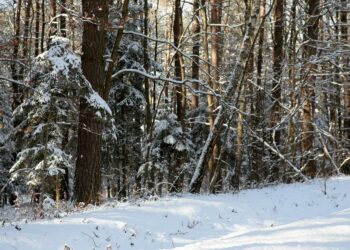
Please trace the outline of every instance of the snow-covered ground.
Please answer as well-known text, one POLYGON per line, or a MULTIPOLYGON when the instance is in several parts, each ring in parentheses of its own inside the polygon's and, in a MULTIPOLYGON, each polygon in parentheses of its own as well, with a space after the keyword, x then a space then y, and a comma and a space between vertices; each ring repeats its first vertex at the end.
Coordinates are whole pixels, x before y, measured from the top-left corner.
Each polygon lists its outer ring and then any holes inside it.
POLYGON ((147 250, 164 249, 191 249, 195 250, 204 249, 341 249, 350 249, 350 178, 344 177, 328 180, 327 185, 327 194, 324 194, 324 182, 320 180, 305 184, 282 185, 255 190, 243 191, 237 194, 209 195, 185 195, 181 197, 169 197, 154 201, 141 202, 136 204, 126 203, 107 204, 97 209, 73 215, 59 219, 47 220, 38 220, 34 222, 12 224, 6 223, 0 229, 0 250, 18 249, 23 250, 30 249, 37 250, 42 249, 49 250, 64 249, 65 245, 75 250, 102 249, 143 249, 147 250))

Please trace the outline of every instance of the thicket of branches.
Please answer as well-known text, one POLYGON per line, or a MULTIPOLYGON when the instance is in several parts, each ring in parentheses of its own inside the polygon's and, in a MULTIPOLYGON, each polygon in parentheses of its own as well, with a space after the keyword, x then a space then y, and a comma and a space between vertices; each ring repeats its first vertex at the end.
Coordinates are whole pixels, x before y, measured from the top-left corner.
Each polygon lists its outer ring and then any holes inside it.
POLYGON ((0 56, 0 186, 2 195, 18 190, 54 196, 57 201, 71 197, 78 202, 99 202, 103 197, 123 199, 189 191, 195 193, 203 191, 214 193, 283 182, 303 181, 312 178, 350 173, 350 130, 349 27, 348 16, 350 6, 347 0, 198 0, 186 1, 176 0, 110 1, 104 0, 60 1, 19 0, 9 1, 1 7, 0 56))

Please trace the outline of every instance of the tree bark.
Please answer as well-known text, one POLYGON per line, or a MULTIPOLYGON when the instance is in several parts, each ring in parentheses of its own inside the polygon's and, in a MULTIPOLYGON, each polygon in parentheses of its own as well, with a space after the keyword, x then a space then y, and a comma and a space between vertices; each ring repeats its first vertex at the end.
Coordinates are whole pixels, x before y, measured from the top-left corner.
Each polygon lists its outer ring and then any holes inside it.
MULTIPOLYGON (((241 172, 243 159, 243 149, 245 145, 243 144, 244 132, 244 113, 246 113, 246 108, 247 104, 246 99, 246 92, 252 89, 247 87, 250 86, 244 81, 242 81, 242 86, 238 98, 239 113, 237 115, 237 136, 235 152, 235 167, 234 176, 232 179, 232 187, 237 190, 239 189, 240 185, 241 172)), ((253 70, 254 65, 253 58, 253 54, 249 54, 248 57, 249 58, 245 67, 246 69, 246 78, 250 78, 253 70)), ((251 4, 252 4, 250 0, 245 0, 245 23, 248 24, 250 20, 252 8, 251 4)))
POLYGON ((57 20, 55 18, 57 14, 57 11, 56 0, 50 0, 49 4, 50 12, 49 10, 50 16, 50 24, 49 35, 49 39, 52 36, 57 34, 57 20))
MULTIPOLYGON (((343 99, 344 106, 343 123, 343 138, 345 142, 346 147, 349 151, 350 145, 350 90, 350 78, 345 74, 342 75, 344 96, 343 99)), ((345 47, 345 51, 348 44, 348 23, 347 13, 348 15, 347 6, 347 0, 341 0, 341 10, 340 14, 341 32, 341 41, 345 47)), ((343 165, 342 170, 345 174, 350 174, 350 162, 343 165)), ((349 64, 349 60, 347 56, 344 56, 342 64, 347 65, 349 64)))
MULTIPOLYGON (((221 32, 221 28, 222 4, 222 0, 210 0, 211 10, 211 51, 212 79, 212 89, 218 94, 220 90, 220 85, 219 81, 220 79, 222 52, 222 46, 223 40, 221 32)), ((209 172, 209 179, 210 183, 209 188, 210 192, 214 193, 218 191, 222 188, 221 182, 221 172, 220 165, 218 161, 220 149, 220 144, 218 139, 214 146, 212 156, 212 161, 213 163, 209 172)), ((214 100, 214 108, 218 106, 217 100, 214 100)))
POLYGON ((40 34, 40 19, 41 5, 39 0, 35 0, 35 35, 34 50, 34 54, 36 57, 39 53, 40 34))
MULTIPOLYGON (((143 57, 144 63, 144 68, 146 72, 149 72, 150 65, 148 51, 148 37, 147 39, 148 33, 148 15, 148 0, 144 0, 144 4, 143 2, 144 8, 144 13, 143 23, 144 35, 146 36, 143 40, 143 50, 144 52, 143 57)), ((145 119, 146 129, 147 133, 149 133, 151 128, 152 118, 151 112, 150 93, 150 88, 149 79, 146 77, 144 78, 145 94, 146 105, 145 110, 145 119)))
MULTIPOLYGON (((200 33, 201 27, 200 29, 199 14, 199 6, 200 8, 199 0, 193 0, 193 15, 192 28, 193 34, 192 39, 193 43, 192 48, 192 53, 193 55, 191 59, 192 59, 192 78, 198 80, 199 78, 199 71, 200 67, 199 67, 200 45, 200 33)), ((198 108, 199 101, 198 94, 194 93, 191 98, 191 109, 193 110, 197 108, 198 108)), ((199 84, 197 83, 192 83, 192 88, 195 90, 199 90, 199 84)))
MULTIPOLYGON (((214 84, 212 80, 211 71, 210 59, 209 54, 209 45, 208 30, 207 9, 206 4, 206 0, 201 0, 200 14, 202 23, 203 38, 202 41, 203 51, 204 69, 209 87, 213 90, 214 88, 214 84)), ((207 99, 209 118, 208 116, 209 124, 210 131, 213 127, 215 118, 214 114, 215 106, 213 94, 211 91, 208 91, 207 99)), ((209 186, 214 173, 216 162, 216 156, 217 150, 213 150, 209 159, 208 163, 208 174, 209 186)), ((216 142, 214 146, 215 148, 216 142)))
MULTIPOLYGON (((257 65, 257 86, 256 91, 255 110, 255 114, 252 119, 253 119, 253 126, 258 136, 264 140, 264 92, 264 87, 262 81, 262 72, 264 60, 263 55, 264 50, 265 34, 265 29, 263 25, 259 32, 258 44, 257 59, 256 63, 257 65)), ((259 183, 259 182, 266 177, 266 170, 263 164, 263 158, 264 144, 257 140, 254 140, 252 144, 252 169, 250 178, 251 182, 259 183)), ((266 0, 263 0, 260 10, 260 19, 262 20, 266 13, 266 0)))
MULTIPOLYGON (((144 69, 148 74, 150 66, 150 61, 148 51, 148 28, 149 30, 148 23, 149 13, 148 4, 148 0, 144 0, 144 13, 143 26, 145 38, 143 40, 143 47, 144 55, 143 53, 144 65, 144 69)), ((151 130, 152 122, 151 106, 150 93, 150 84, 149 80, 146 76, 144 79, 145 93, 146 106, 145 107, 145 116, 146 132, 149 139, 148 143, 152 138, 152 134, 151 130)), ((153 166, 149 165, 150 148, 150 144, 145 147, 147 147, 146 158, 146 162, 144 172, 144 178, 145 182, 144 186, 149 190, 153 190, 155 178, 154 177, 154 171, 153 166)))
MULTIPOLYGON (((183 176, 181 172, 181 168, 183 160, 183 156, 180 151, 176 156, 176 161, 173 167, 170 167, 169 176, 169 180, 172 185, 170 188, 169 192, 181 192, 183 183, 183 176)), ((173 27, 174 41, 174 45, 177 49, 179 47, 180 43, 182 28, 182 15, 181 0, 175 0, 174 5, 174 22, 173 27)), ((185 105, 184 100, 185 102, 184 95, 184 87, 179 85, 175 87, 176 95, 176 110, 177 118, 182 127, 184 125, 185 111, 184 107, 185 105)), ((175 78, 178 80, 183 80, 184 76, 184 71, 182 60, 180 53, 176 51, 174 56, 175 62, 175 78)))
MULTIPOLYGON (((274 128, 271 135, 271 145, 275 145, 277 151, 281 149, 281 131, 278 125, 281 119, 282 111, 280 104, 281 100, 281 95, 282 75, 284 54, 283 50, 284 42, 284 23, 283 19, 284 13, 284 0, 276 0, 274 14, 274 35, 273 58, 273 68, 272 95, 273 103, 272 108, 271 127, 274 128)), ((273 155, 273 165, 271 171, 270 180, 271 182, 276 181, 279 177, 280 165, 279 160, 277 156, 273 155)))
MULTIPOLYGON (((20 35, 20 24, 21 16, 22 0, 18 0, 17 3, 16 10, 15 23, 15 32, 13 52, 13 63, 11 64, 12 78, 17 81, 19 78, 18 69, 16 63, 17 60, 19 55, 20 35)), ((21 103, 21 99, 19 91, 19 85, 13 83, 12 86, 13 95, 12 110, 15 110, 21 103)))
POLYGON ((239 190, 240 184, 241 172, 242 166, 243 152, 243 148, 244 126, 243 121, 244 123, 244 118, 243 113, 247 112, 246 111, 245 88, 243 85, 239 99, 239 112, 237 120, 237 136, 235 157, 235 167, 234 176, 232 182, 232 186, 235 190, 239 190))
MULTIPOLYGON (((292 111, 296 107, 297 103, 295 91, 296 85, 296 44, 297 40, 296 23, 296 9, 297 1, 293 0, 291 8, 291 22, 290 27, 289 58, 290 62, 289 71, 290 93, 289 95, 290 99, 290 104, 291 102, 290 108, 292 111)), ((296 139, 296 125, 293 116, 289 123, 288 134, 289 142, 291 153, 291 162, 295 164, 296 154, 297 150, 296 139)))
MULTIPOLYGON (((87 203, 94 202, 98 202, 98 193, 100 189, 101 181, 100 165, 102 124, 95 114, 95 110, 88 105, 83 97, 80 102, 79 124, 78 133, 78 145, 77 160, 75 172, 75 198, 77 202, 83 202, 87 203)), ((102 95, 104 88, 104 79, 105 81, 104 66, 105 66, 103 56, 105 55, 106 43, 106 33, 105 29, 108 19, 108 3, 104 0, 82 0, 82 10, 86 18, 90 18, 94 23, 88 22, 84 22, 83 30, 82 49, 82 69, 85 76, 96 92, 102 95)))
POLYGON ((65 7, 67 7, 66 2, 66 0, 61 0, 60 13, 61 14, 60 21, 60 33, 62 37, 67 37, 67 33, 66 16, 66 12, 65 7))
MULTIPOLYGON (((24 31, 23 36, 22 51, 22 55, 23 59, 27 62, 29 62, 30 50, 31 38, 31 21, 30 23, 31 16, 32 4, 32 0, 26 0, 25 3, 25 12, 24 31)), ((20 75, 23 76, 24 70, 23 66, 22 68, 21 66, 20 75)))
MULTIPOLYGON (((302 87, 302 94, 305 99, 303 106, 302 119, 302 169, 305 174, 306 175, 313 178, 316 176, 317 171, 316 164, 313 153, 312 153, 314 145, 314 124, 313 126, 315 115, 315 86, 316 78, 314 74, 317 69, 317 65, 309 61, 306 62, 306 67, 308 70, 308 74, 307 85, 302 87)), ((305 54, 306 60, 313 60, 312 57, 317 56, 317 51, 318 29, 320 10, 320 0, 308 0, 308 11, 307 32, 306 36, 308 41, 305 45, 305 54)))
MULTIPOLYGON (((257 24, 257 18, 259 14, 259 7, 260 0, 255 0, 255 7, 253 11, 249 21, 246 25, 246 28, 244 37, 240 47, 240 51, 237 56, 232 72, 230 81, 229 81, 225 96, 223 96, 223 103, 231 103, 237 89, 237 88, 241 83, 245 76, 245 69, 248 62, 250 58, 250 52, 254 44, 255 33, 257 24)), ((229 117, 226 109, 219 112, 216 117, 213 128, 210 132, 202 151, 199 159, 197 163, 196 168, 191 180, 190 185, 190 193, 199 193, 206 170, 206 166, 215 142, 220 132, 221 132, 224 121, 229 117)))
POLYGON ((44 51, 44 47, 45 31, 45 25, 46 27, 45 18, 45 0, 42 0, 41 3, 41 38, 40 45, 41 53, 45 52, 44 51))

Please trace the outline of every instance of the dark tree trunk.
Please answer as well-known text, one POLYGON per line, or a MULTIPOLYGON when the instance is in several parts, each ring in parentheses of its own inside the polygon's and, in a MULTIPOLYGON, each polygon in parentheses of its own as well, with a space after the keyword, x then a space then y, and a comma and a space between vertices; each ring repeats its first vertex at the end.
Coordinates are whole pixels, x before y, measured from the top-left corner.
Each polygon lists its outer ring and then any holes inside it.
MULTIPOLYGON (((98 193, 100 189, 101 179, 100 167, 101 141, 102 124, 95 114, 95 110, 88 106, 85 100, 81 98, 79 119, 77 160, 75 174, 75 195, 76 201, 88 203, 98 201, 98 193)), ((108 20, 108 3, 104 0, 82 0, 82 10, 86 18, 93 18, 94 23, 84 22, 82 45, 82 66, 83 72, 87 79, 91 84, 95 91, 102 95, 105 77, 104 72, 104 61, 103 57, 105 53, 106 43, 106 37, 105 26, 108 20)))
MULTIPOLYGON (((264 117, 264 94, 262 80, 263 62, 264 64, 263 54, 264 50, 265 34, 265 29, 263 25, 259 32, 258 44, 257 59, 256 63, 257 65, 257 86, 256 90, 255 111, 255 116, 251 119, 253 119, 253 129, 255 129, 257 135, 264 140, 264 117)), ((253 183, 258 183, 266 177, 266 170, 263 164, 263 158, 264 144, 257 140, 254 140, 252 144, 252 158, 253 162, 252 165, 252 169, 250 179, 253 183)), ((262 5, 260 11, 260 19, 264 18, 266 11, 266 0, 262 0, 262 5)))
MULTIPOLYGON (((12 77, 15 81, 19 79, 18 70, 16 63, 16 62, 18 58, 20 41, 20 27, 22 0, 18 0, 17 3, 16 15, 15 20, 15 32, 13 52, 13 62, 11 65, 12 77)), ((20 105, 21 101, 18 85, 16 84, 12 84, 13 96, 12 108, 13 110, 20 105)))
MULTIPOLYGON (((151 125, 152 123, 151 107, 150 94, 150 84, 149 80, 146 76, 144 80, 146 105, 145 108, 145 117, 146 131, 151 141, 152 139, 151 125)), ((144 59, 144 68, 146 72, 149 72, 150 65, 148 51, 148 38, 146 38, 148 35, 148 17, 149 19, 148 10, 148 0, 144 0, 144 17, 143 21, 144 35, 147 36, 143 39, 144 59)), ((147 147, 146 164, 144 174, 145 184, 144 186, 150 190, 152 190, 154 186, 154 171, 149 164, 149 159, 150 149, 148 145, 147 147)))
MULTIPOLYGON (((173 184, 170 189, 170 192, 182 192, 182 180, 181 167, 183 159, 183 155, 179 152, 176 156, 176 161, 174 165, 170 169, 169 174, 170 178, 170 182, 173 184)), ((181 0, 175 0, 174 11, 174 22, 173 27, 174 41, 174 45, 178 48, 180 42, 182 21, 182 17, 181 0)), ((183 86, 175 86, 176 96, 176 110, 177 118, 181 125, 183 126, 185 114, 184 111, 184 95, 183 86)), ((175 60, 175 78, 178 80, 183 80, 183 70, 181 61, 181 54, 177 51, 174 56, 175 60)))
MULTIPOLYGON (((317 69, 317 65, 308 61, 306 63, 309 77, 308 75, 307 84, 302 89, 302 94, 305 99, 303 107, 302 118, 302 161, 303 171, 306 175, 311 177, 315 177, 317 172, 316 163, 314 159, 314 154, 312 153, 314 145, 314 129, 315 107, 315 84, 316 78, 314 75, 317 69)), ((307 31, 306 38, 308 42, 305 46, 305 54, 306 60, 313 60, 312 57, 317 55, 317 51, 318 29, 320 10, 320 0, 308 0, 308 12, 307 31)))
POLYGON ((62 37, 66 37, 67 35, 67 34, 66 15, 65 17, 66 11, 65 9, 66 5, 66 0, 61 0, 61 5, 63 6, 60 6, 60 12, 62 16, 60 18, 60 32, 62 37))
MULTIPOLYGON (((296 23, 296 12, 297 0, 293 0, 291 8, 291 17, 289 47, 289 59, 290 63, 289 70, 290 94, 289 93, 290 99, 290 108, 291 110, 295 108, 297 104, 296 96, 295 92, 296 82, 296 44, 297 40, 296 23)), ((289 142, 291 153, 291 160, 294 165, 295 163, 297 149, 296 138, 296 125, 293 118, 290 121, 288 131, 289 142)), ((283 179, 286 181, 290 178, 287 176, 283 179)))
MULTIPOLYGON (((271 145, 276 145, 276 150, 280 150, 280 144, 281 130, 277 127, 281 119, 281 115, 282 110, 280 105, 281 99, 281 91, 282 77, 283 63, 284 53, 283 55, 284 37, 284 23, 283 19, 284 13, 284 0, 277 0, 275 5, 274 18, 275 23, 274 26, 274 36, 273 59, 273 66, 272 97, 273 99, 271 123, 271 127, 275 128, 270 136, 271 140, 271 145)), ((280 166, 279 159, 274 153, 273 155, 273 165, 271 170, 270 181, 272 182, 277 180, 278 178, 280 166)))
POLYGON ((34 54, 36 57, 39 53, 40 34, 40 19, 41 5, 39 0, 35 0, 35 35, 34 50, 34 54))
MULTIPOLYGON (((211 51, 212 79, 213 77, 212 87, 218 93, 220 88, 219 83, 222 54, 222 44, 223 40, 221 32, 221 28, 222 4, 222 0, 210 0, 211 10, 211 51)), ((219 140, 217 140, 214 145, 212 157, 212 166, 209 170, 209 178, 210 184, 209 186, 210 192, 214 193, 221 190, 221 172, 220 165, 217 159, 219 158, 220 146, 219 140)), ((213 104, 215 109, 218 104, 214 98, 213 104)))
POLYGON ((46 27, 45 20, 45 0, 42 0, 41 5, 41 39, 40 43, 41 53, 45 52, 44 51, 44 47, 45 33, 45 25, 46 27))

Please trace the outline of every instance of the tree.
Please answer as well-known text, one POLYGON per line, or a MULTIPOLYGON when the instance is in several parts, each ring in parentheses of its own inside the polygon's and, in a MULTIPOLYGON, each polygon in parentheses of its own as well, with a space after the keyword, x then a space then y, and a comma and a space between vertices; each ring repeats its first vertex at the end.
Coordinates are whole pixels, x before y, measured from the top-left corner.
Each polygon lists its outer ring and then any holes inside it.
MULTIPOLYGON (((211 10, 211 53, 212 77, 213 79, 211 88, 217 93, 220 93, 220 84, 219 82, 221 73, 221 69, 223 40, 221 32, 222 1, 216 0, 210 0, 211 10)), ((222 188, 220 163, 219 164, 218 160, 220 149, 220 140, 217 140, 214 146, 212 158, 213 163, 209 170, 209 178, 210 184, 209 188, 211 192, 215 192, 222 188)), ((213 104, 214 109, 219 105, 215 99, 213 104)))
POLYGON ((27 89, 26 97, 23 102, 14 112, 14 120, 16 125, 14 133, 16 147, 18 151, 17 158, 10 172, 13 180, 23 180, 27 186, 35 190, 39 190, 43 193, 56 193, 57 203, 60 198, 61 188, 68 194, 68 183, 63 183, 67 186, 60 187, 62 177, 73 169, 75 158, 76 138, 71 138, 70 143, 64 143, 66 134, 70 131, 76 129, 78 121, 76 117, 76 113, 78 109, 79 98, 84 99, 91 106, 96 107, 93 97, 97 95, 93 90, 82 74, 81 67, 80 58, 69 49, 69 40, 64 38, 52 36, 50 42, 48 51, 44 52, 34 59, 33 64, 33 71, 29 71, 25 80, 32 88, 27 89))
MULTIPOLYGON (((254 10, 253 10, 248 23, 246 23, 246 28, 244 38, 241 43, 240 50, 238 54, 232 70, 230 82, 229 82, 223 98, 223 103, 232 101, 231 99, 234 95, 236 90, 241 84, 242 79, 244 79, 245 75, 244 73, 245 67, 249 60, 251 47, 254 45, 254 39, 259 11, 259 1, 254 4, 254 10)), ((215 119, 213 127, 210 132, 204 146, 199 159, 197 163, 196 168, 191 180, 190 185, 190 192, 195 193, 199 193, 206 170, 206 163, 211 152, 213 148, 214 143, 222 129, 223 124, 225 120, 229 117, 227 113, 225 113, 229 111, 221 108, 215 119)))
MULTIPOLYGON (((264 59, 263 55, 265 42, 265 28, 263 24, 260 29, 259 33, 258 42, 258 47, 256 61, 257 73, 256 88, 255 92, 256 96, 255 105, 255 113, 252 118, 252 128, 256 131, 257 135, 264 140, 264 127, 265 123, 264 114, 264 90, 263 75, 264 59)), ((264 180, 267 175, 267 171, 263 161, 264 151, 264 144, 258 140, 254 140, 252 143, 252 159, 251 182, 255 183, 259 183, 264 180)), ((260 19, 265 18, 266 12, 266 0, 263 0, 260 11, 260 19)))
MULTIPOLYGON (((170 188, 170 192, 181 192, 183 183, 183 172, 181 171, 181 167, 184 161, 183 156, 181 151, 175 156, 176 162, 169 172, 169 182, 172 184, 170 188)), ((174 43, 174 47, 179 48, 183 28, 182 21, 182 15, 181 0, 175 0, 174 5, 174 21, 173 25, 174 43)), ((182 127, 184 126, 185 112, 185 105, 186 107, 185 98, 185 91, 184 86, 178 85, 175 87, 176 97, 176 115, 178 120, 182 127)), ((175 67, 175 79, 180 80, 184 80, 185 76, 183 61, 182 55, 177 50, 174 55, 175 67)))
POLYGON ((314 130, 315 108, 315 89, 317 64, 312 62, 313 57, 317 56, 317 51, 318 29, 320 10, 320 0, 308 0, 308 19, 306 23, 307 27, 305 37, 307 42, 305 45, 305 55, 307 71, 307 84, 302 87, 302 95, 305 99, 303 104, 302 117, 302 156, 302 168, 304 173, 311 177, 315 177, 317 172, 313 151, 314 145, 314 130))
MULTIPOLYGON (((271 144, 275 146, 277 151, 281 149, 281 130, 279 127, 282 113, 281 104, 280 106, 281 100, 282 79, 284 56, 284 0, 277 0, 275 4, 274 17, 274 36, 273 59, 273 68, 272 91, 272 110, 271 125, 272 129, 271 138, 271 144)), ((278 178, 280 169, 280 162, 278 157, 274 157, 273 167, 272 167, 270 179, 274 181, 278 178)))
MULTIPOLYGON (((13 46, 13 61, 11 65, 12 77, 14 80, 18 80, 20 77, 19 78, 18 68, 16 64, 16 60, 17 60, 19 55, 20 37, 20 27, 21 14, 22 0, 18 0, 20 1, 17 1, 15 19, 15 30, 13 46)), ((13 96, 12 109, 15 109, 21 102, 21 98, 19 86, 17 84, 13 84, 12 86, 13 90, 13 96)))
MULTIPOLYGON (((101 164, 100 160, 101 152, 101 141, 102 123, 100 119, 96 114, 96 110, 91 108, 85 99, 81 99, 79 113, 78 146, 76 167, 75 174, 75 199, 79 202, 84 202, 89 203, 98 201, 98 194, 100 190, 101 180, 101 164)), ((105 77, 104 70, 105 65, 104 58, 106 46, 106 28, 108 21, 108 8, 107 1, 101 0, 82 0, 82 11, 86 17, 92 22, 84 22, 83 28, 82 49, 82 69, 86 79, 90 82, 92 87, 99 95, 103 95, 105 77)))
POLYGON ((57 14, 57 9, 56 0, 50 0, 49 3, 50 22, 49 37, 50 38, 52 36, 57 34, 58 25, 58 21, 56 16, 57 14))
MULTIPOLYGON (((344 74, 342 76, 343 86, 344 98, 343 96, 344 102, 343 100, 344 105, 343 124, 344 137, 345 145, 349 145, 350 143, 350 81, 349 77, 344 74)), ((345 46, 348 44, 349 37, 348 36, 348 23, 347 25, 348 20, 347 15, 348 15, 348 11, 346 10, 347 6, 347 1, 345 0, 341 0, 341 7, 342 9, 340 13, 341 33, 341 40, 345 46)), ((345 173, 350 174, 350 161, 342 166, 342 169, 345 173)), ((343 57, 343 65, 348 65, 349 61, 347 57, 343 57)))
MULTIPOLYGON (((10 135, 13 130, 12 114, 11 101, 11 88, 9 84, 3 81, 0 81, 0 134, 0 185, 1 189, 0 194, 1 199, 0 203, 7 203, 7 196, 9 192, 12 192, 8 186, 9 177, 9 171, 14 161, 13 156, 13 144, 10 135)), ((1 69, 0 71, 2 74, 3 72, 1 69)))
MULTIPOLYGON (((200 64, 199 66, 200 48, 200 30, 201 32, 199 17, 199 9, 200 7, 199 0, 193 0, 193 15, 192 28, 193 32, 192 39, 193 40, 192 51, 193 56, 192 57, 192 78, 198 80, 199 78, 200 64)), ((197 94, 193 94, 192 96, 191 103, 191 108, 193 109, 198 108, 199 103, 199 99, 197 94)), ((194 90, 199 90, 199 84, 197 83, 192 83, 192 86, 194 90)))
MULTIPOLYGON (((35 0, 35 33, 34 50, 34 54, 36 57, 39 53, 40 35, 40 18, 41 8, 41 4, 39 0, 35 0)), ((43 9, 42 11, 44 11, 43 9)))

